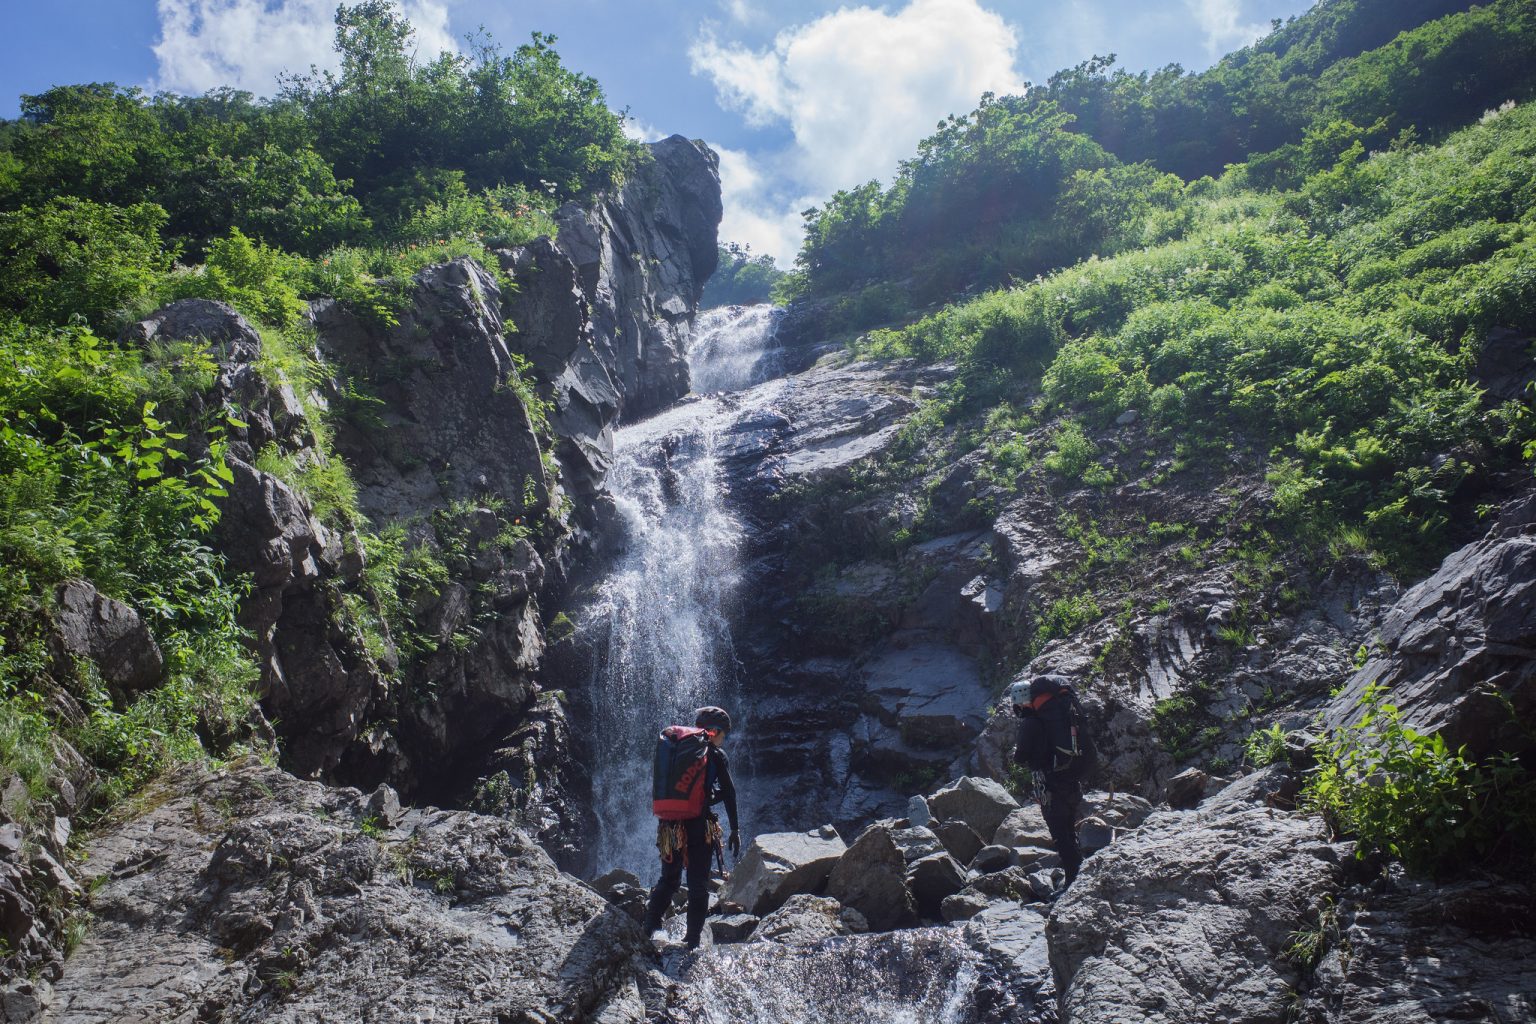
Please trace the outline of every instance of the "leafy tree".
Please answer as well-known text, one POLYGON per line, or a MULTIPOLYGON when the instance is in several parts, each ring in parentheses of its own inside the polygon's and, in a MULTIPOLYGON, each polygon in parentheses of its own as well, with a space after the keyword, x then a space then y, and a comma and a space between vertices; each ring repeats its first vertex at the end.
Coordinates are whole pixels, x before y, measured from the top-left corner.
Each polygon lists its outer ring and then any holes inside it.
POLYGON ((64 196, 0 215, 0 306, 29 322, 44 325, 63 324, 77 318, 108 328, 151 296, 170 264, 172 256, 162 246, 159 231, 167 221, 165 210, 147 202, 124 208, 64 196))
POLYGON ((784 272, 778 269, 772 257, 766 254, 754 255, 749 246, 732 242, 719 245, 717 269, 706 284, 701 302, 701 307, 708 308, 730 305, 747 305, 771 301, 774 288, 784 277, 784 272))

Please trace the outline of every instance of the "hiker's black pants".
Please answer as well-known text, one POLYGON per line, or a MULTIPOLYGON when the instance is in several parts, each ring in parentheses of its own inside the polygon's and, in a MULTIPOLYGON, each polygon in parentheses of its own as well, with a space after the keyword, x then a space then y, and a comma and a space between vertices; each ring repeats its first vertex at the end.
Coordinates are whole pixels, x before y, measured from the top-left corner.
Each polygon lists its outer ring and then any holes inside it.
MULTIPOLYGON (((699 940, 708 909, 710 894, 710 860, 713 852, 707 841, 707 816, 684 821, 687 849, 687 879, 688 897, 686 941, 691 945, 699 940)), ((663 861, 660 879, 652 891, 647 905, 646 926, 648 932, 660 927, 663 915, 678 888, 684 872, 684 859, 681 851, 676 851, 670 862, 663 861)))
POLYGON ((1066 883, 1070 884, 1076 878, 1083 858, 1076 833, 1076 826, 1082 798, 1081 782, 1058 779, 1048 779, 1046 787, 1047 797, 1042 806, 1043 817, 1054 842, 1064 870, 1066 883))

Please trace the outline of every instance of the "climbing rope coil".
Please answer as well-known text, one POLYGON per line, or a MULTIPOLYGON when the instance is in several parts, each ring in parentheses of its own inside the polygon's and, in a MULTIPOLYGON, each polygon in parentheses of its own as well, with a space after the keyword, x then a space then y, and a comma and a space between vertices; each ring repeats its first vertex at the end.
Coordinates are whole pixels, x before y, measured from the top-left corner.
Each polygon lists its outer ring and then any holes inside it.
MULTIPOLYGON (((684 821, 658 820, 657 845, 662 861, 669 864, 673 861, 674 856, 680 853, 685 867, 687 863, 687 839, 684 821)), ((724 835, 723 830, 716 816, 711 813, 706 826, 706 848, 713 849, 722 843, 724 835)))

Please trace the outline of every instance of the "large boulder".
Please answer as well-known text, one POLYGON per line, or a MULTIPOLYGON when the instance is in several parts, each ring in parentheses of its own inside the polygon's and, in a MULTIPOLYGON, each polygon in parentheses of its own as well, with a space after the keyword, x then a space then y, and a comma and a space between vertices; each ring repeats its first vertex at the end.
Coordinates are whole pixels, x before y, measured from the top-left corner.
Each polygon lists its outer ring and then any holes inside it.
POLYGON ((1019 807, 1018 802, 998 783, 990 779, 964 776, 958 782, 928 797, 928 803, 935 816, 943 820, 957 819, 966 823, 984 840, 990 842, 995 832, 1007 816, 1019 807))
POLYGON ((93 924, 53 994, 52 1019, 80 1024, 208 1019, 296 1022, 334 1018, 402 1023, 431 1018, 478 1019, 490 1005, 510 1020, 642 1020, 643 1010, 631 996, 643 974, 649 946, 636 923, 575 878, 562 875, 539 847, 507 822, 462 812, 410 811, 390 830, 371 826, 364 794, 300 782, 278 771, 250 763, 224 773, 186 768, 168 777, 145 803, 149 810, 94 840, 86 873, 99 885, 92 898, 93 924))
POLYGON ((1064 1021, 1116 1020, 1133 1008, 1138 1020, 1154 1024, 1204 1020, 1259 1023, 1285 1019, 1291 992, 1301 984, 1297 968, 1284 957, 1295 932, 1314 922, 1337 890, 1340 874, 1338 850, 1328 844, 1319 820, 1253 808, 1216 816, 1174 811, 1157 813, 1138 829, 1089 860, 1081 876, 1057 902, 1047 929, 1064 1021))
POLYGON ((827 893, 842 904, 862 914, 872 930, 881 931, 910 926, 917 923, 916 902, 906 883, 906 860, 889 827, 881 823, 866 829, 833 868, 828 879, 827 893))
POLYGON ((828 825, 818 830, 802 833, 772 833, 756 836, 732 872, 720 896, 721 902, 734 903, 750 914, 761 916, 778 908, 793 895, 812 892, 819 889, 848 848, 833 827, 828 825))
POLYGON ((918 859, 908 865, 906 880, 920 914, 928 918, 937 918, 941 916, 941 907, 945 899, 960 892, 966 885, 965 869, 948 853, 939 852, 918 859))
POLYGON ((52 619, 57 643, 68 655, 92 663, 105 683, 124 694, 135 693, 158 683, 164 669, 164 658, 148 627, 131 607, 98 592, 92 584, 83 580, 70 580, 58 585, 52 619))
POLYGON ((856 934, 868 931, 869 927, 862 915, 852 908, 845 908, 834 898, 801 894, 792 897, 781 907, 762 919, 751 933, 752 941, 768 941, 791 946, 812 944, 834 936, 856 934))

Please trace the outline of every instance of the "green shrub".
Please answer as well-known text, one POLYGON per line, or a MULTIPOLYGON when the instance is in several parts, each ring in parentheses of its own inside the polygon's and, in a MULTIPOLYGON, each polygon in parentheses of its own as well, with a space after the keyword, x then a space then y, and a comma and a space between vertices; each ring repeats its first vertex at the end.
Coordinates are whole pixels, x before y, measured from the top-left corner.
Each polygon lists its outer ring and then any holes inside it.
POLYGON ((1069 419, 1061 425, 1053 439, 1054 447, 1041 463, 1046 469, 1071 479, 1078 479, 1092 486, 1104 486, 1113 481, 1113 472, 1097 462, 1098 449, 1092 440, 1088 438, 1081 425, 1069 419))
POLYGON ((1263 767, 1284 760, 1286 756, 1286 731, 1276 722, 1266 729, 1258 730, 1249 735, 1244 744, 1246 760, 1255 768, 1263 767))
POLYGON ((1434 875, 1490 865, 1530 865, 1536 858, 1536 779, 1512 755, 1502 754, 1482 764, 1467 760, 1464 748, 1452 751, 1440 735, 1422 733, 1406 723, 1384 688, 1371 685, 1360 698, 1361 718, 1355 725, 1329 733, 1318 746, 1318 764, 1301 794, 1304 806, 1321 814, 1335 832, 1357 838, 1360 854, 1382 852, 1399 859, 1412 871, 1434 875))
POLYGON ((256 321, 282 329, 296 328, 301 322, 307 309, 296 286, 302 280, 305 261, 250 239, 234 226, 227 236, 210 242, 204 265, 171 276, 164 284, 162 301, 198 297, 227 302, 256 321))
POLYGON ((222 750, 245 735, 256 672, 235 615, 244 587, 200 539, 217 519, 224 483, 233 476, 223 462, 222 422, 186 403, 186 396, 211 382, 212 364, 205 352, 174 345, 145 353, 110 344, 84 328, 38 329, 0 323, 0 682, 0 698, 8 724, 0 738, 0 761, 38 798, 47 782, 40 766, 52 760, 51 735, 69 738, 102 775, 108 800, 129 790, 171 761, 222 750), (39 626, 57 583, 78 576, 140 611, 167 659, 163 685, 122 706, 114 702, 85 665, 70 685, 84 697, 86 720, 59 719, 57 706, 42 699, 57 668, 47 654, 39 626))

